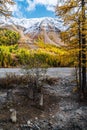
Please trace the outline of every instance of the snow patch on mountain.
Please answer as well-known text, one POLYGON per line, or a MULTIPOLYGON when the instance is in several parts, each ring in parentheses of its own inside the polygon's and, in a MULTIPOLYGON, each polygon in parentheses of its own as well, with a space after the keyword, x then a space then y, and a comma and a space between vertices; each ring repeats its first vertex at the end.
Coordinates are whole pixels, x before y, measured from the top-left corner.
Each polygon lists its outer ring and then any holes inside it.
POLYGON ((20 27, 24 28, 24 33, 26 34, 30 32, 30 33, 39 31, 39 30, 42 26, 47 32, 49 28, 51 28, 55 30, 53 31, 60 30, 64 30, 63 21, 59 18, 44 17, 42 18, 35 18, 25 19, 27 18, 20 19, 12 17, 8 19, 1 18, 3 19, 0 20, 0 24, 3 26, 6 25, 4 26, 8 25, 12 25, 13 24, 18 27, 20 26, 20 27))

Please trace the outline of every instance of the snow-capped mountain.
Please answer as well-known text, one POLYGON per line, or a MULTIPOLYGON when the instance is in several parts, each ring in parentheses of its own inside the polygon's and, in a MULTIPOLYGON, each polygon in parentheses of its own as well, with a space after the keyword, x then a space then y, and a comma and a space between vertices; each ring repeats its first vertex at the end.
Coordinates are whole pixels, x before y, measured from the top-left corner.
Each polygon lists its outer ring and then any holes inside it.
POLYGON ((29 32, 33 32, 35 30, 39 27, 42 26, 47 30, 49 25, 50 27, 54 28, 54 30, 58 29, 59 30, 63 30, 64 26, 63 28, 63 23, 61 19, 59 18, 44 17, 42 18, 35 18, 25 19, 27 18, 19 19, 15 18, 5 19, 4 18, 0 19, 0 24, 5 25, 9 25, 13 24, 17 26, 21 26, 21 27, 25 28, 26 32, 25 30, 26 34, 29 30, 29 32))
POLYGON ((52 38, 51 41, 50 41, 50 35, 52 36, 51 37, 55 37, 53 36, 52 35, 56 35, 54 36, 58 35, 59 32, 64 29, 63 25, 63 21, 59 18, 53 18, 49 17, 37 18, 26 19, 26 18, 21 19, 13 18, 11 17, 10 19, 6 19, 2 18, 0 21, 0 27, 6 27, 13 30, 21 32, 21 36, 24 37, 24 36, 29 34, 30 38, 35 38, 39 33, 39 35, 41 34, 48 38, 44 38, 47 39, 49 39, 49 40, 45 41, 47 42, 52 42, 57 43, 57 42, 56 38, 52 38), (55 39, 53 42, 52 39, 55 39))

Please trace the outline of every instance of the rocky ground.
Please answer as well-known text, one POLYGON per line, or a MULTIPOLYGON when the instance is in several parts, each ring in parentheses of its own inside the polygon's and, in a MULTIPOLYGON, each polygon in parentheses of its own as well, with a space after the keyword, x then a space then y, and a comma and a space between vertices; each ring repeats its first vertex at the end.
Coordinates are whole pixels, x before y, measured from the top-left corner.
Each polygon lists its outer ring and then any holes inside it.
POLYGON ((25 90, 22 88, 17 88, 12 90, 12 98, 10 102, 9 100, 11 99, 7 99, 7 90, 1 90, 0 95, 0 130, 87 130, 87 100, 79 100, 79 96, 76 90, 76 84, 74 81, 74 79, 71 72, 70 72, 66 75, 62 75, 63 73, 62 71, 58 78, 55 77, 57 76, 54 76, 56 79, 54 83, 53 84, 49 84, 45 83, 43 87, 44 93, 44 104, 43 108, 39 108, 35 103, 35 102, 27 98, 25 90), (12 123, 10 119, 10 111, 11 109, 15 109, 17 113, 17 121, 16 123, 12 123))

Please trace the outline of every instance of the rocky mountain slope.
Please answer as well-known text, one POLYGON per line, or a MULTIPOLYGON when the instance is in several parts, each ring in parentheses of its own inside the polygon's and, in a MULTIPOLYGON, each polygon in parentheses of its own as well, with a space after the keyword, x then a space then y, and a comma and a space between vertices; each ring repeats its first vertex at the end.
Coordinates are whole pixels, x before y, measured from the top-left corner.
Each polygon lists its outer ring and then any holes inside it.
POLYGON ((3 17, 0 21, 0 27, 6 28, 17 31, 20 33, 21 37, 21 39, 22 43, 24 39, 24 42, 31 43, 35 42, 33 41, 35 40, 39 37, 41 37, 39 36, 43 37, 44 42, 47 43, 56 45, 60 46, 64 44, 62 43, 59 35, 60 31, 64 29, 62 20, 59 18, 55 18, 43 17, 45 18, 40 18, 24 19, 26 18, 22 19, 13 18, 7 19, 3 19, 3 17))

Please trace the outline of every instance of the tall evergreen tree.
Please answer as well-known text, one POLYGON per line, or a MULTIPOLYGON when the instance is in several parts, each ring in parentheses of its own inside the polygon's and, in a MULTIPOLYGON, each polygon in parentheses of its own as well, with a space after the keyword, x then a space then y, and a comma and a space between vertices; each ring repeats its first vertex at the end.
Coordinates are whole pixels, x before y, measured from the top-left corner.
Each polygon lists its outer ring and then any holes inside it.
POLYGON ((65 24, 68 25, 68 29, 64 32, 69 35, 66 37, 66 41, 68 41, 68 43, 72 43, 73 44, 70 46, 76 45, 74 46, 79 48, 79 54, 78 58, 79 62, 79 81, 80 85, 79 83, 82 92, 84 95, 84 90, 86 87, 86 48, 87 50, 86 46, 87 32, 87 13, 86 15, 87 9, 87 4, 86 0, 67 0, 61 1, 59 0, 58 3, 58 4, 56 8, 56 14, 60 16, 61 16, 61 17, 64 21, 65 24))

